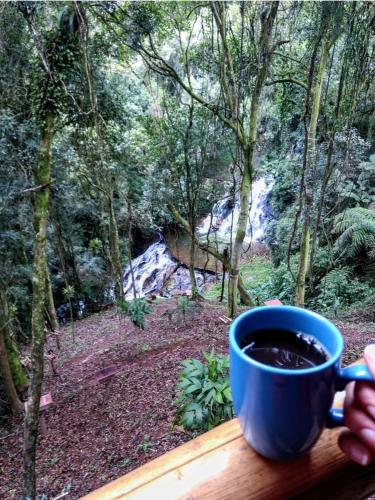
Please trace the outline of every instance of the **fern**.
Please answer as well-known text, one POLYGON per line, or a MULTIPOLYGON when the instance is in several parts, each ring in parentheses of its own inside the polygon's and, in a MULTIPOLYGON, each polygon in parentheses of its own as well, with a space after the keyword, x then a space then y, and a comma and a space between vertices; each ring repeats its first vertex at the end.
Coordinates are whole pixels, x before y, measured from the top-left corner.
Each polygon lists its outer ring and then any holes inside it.
POLYGON ((345 210, 336 216, 334 223, 334 227, 333 232, 340 235, 336 241, 334 250, 342 252, 350 257, 354 256, 362 250, 365 250, 370 258, 375 258, 375 210, 368 209, 361 207, 353 207, 345 210))

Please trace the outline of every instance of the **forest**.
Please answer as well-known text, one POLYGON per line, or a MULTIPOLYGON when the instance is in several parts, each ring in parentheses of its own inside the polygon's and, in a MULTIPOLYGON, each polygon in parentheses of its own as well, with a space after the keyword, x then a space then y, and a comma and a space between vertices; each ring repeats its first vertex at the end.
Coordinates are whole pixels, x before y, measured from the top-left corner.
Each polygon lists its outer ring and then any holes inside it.
POLYGON ((345 362, 354 361, 375 338, 375 3, 364 1, 281 1, 149 2, 111 1, 9 1, 0 3, 0 477, 0 498, 77 498, 205 431, 233 417, 228 379, 227 332, 231 319, 244 310, 272 299, 317 311, 335 321, 346 340, 345 362), (216 381, 215 389, 206 394, 191 382, 192 369, 197 379, 216 381), (50 408, 42 409, 41 396, 52 396, 50 408))

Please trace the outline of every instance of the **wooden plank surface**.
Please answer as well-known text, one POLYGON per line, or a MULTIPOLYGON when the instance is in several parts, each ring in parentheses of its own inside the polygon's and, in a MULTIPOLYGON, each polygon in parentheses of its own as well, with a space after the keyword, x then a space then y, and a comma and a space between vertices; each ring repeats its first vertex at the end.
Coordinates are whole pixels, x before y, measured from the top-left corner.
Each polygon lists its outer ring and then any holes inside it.
MULTIPOLYGON (((310 453, 297 459, 285 462, 276 462, 262 458, 249 447, 242 435, 238 420, 234 419, 212 430, 127 474, 84 497, 87 500, 102 500, 127 499, 132 500, 221 499, 240 500, 244 499, 267 500, 293 498, 335 500, 354 500, 364 498, 375 491, 375 464, 365 468, 350 462, 342 453, 336 444, 340 429, 325 430, 317 444, 310 453)), ((345 392, 337 393, 334 406, 341 406, 345 392)))

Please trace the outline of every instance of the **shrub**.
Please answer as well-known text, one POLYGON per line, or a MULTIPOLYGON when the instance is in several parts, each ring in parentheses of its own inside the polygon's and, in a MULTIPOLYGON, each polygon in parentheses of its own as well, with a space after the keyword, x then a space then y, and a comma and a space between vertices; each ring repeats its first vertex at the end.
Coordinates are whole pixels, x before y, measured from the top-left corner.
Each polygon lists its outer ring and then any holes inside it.
POLYGON ((152 308, 144 299, 140 298, 136 298, 131 301, 121 300, 117 301, 117 308, 120 313, 129 317, 135 326, 143 330, 145 327, 145 315, 152 312, 152 308))
POLYGON ((204 354, 205 362, 203 363, 196 359, 189 359, 182 362, 182 370, 179 377, 178 388, 180 395, 176 402, 179 406, 175 418, 175 422, 181 425, 188 430, 193 430, 206 431, 234 417, 233 411, 231 394, 229 382, 229 356, 217 355, 205 352, 204 354))
POLYGON ((325 276, 321 280, 318 287, 319 293, 316 298, 310 302, 313 306, 321 310, 327 310, 332 308, 336 311, 341 308, 358 303, 365 303, 369 300, 372 301, 375 294, 375 289, 370 287, 367 283, 361 281, 356 278, 351 278, 351 271, 349 267, 334 268, 325 276))

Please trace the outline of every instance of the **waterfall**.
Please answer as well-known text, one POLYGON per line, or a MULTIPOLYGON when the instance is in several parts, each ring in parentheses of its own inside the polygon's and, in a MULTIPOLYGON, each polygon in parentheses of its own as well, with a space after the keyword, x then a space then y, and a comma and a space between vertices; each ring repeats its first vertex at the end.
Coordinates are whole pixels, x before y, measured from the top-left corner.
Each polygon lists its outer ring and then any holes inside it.
MULTIPOLYGON (((137 297, 143 297, 150 294, 163 295, 167 297, 183 293, 187 293, 191 288, 190 277, 188 269, 173 257, 163 237, 160 235, 158 241, 150 245, 144 253, 132 260, 132 265, 137 297)), ((124 293, 126 300, 130 300, 134 299, 131 271, 129 264, 124 270, 123 279, 124 293)), ((204 273, 199 270, 195 270, 195 274, 198 287, 201 291, 205 283, 212 282, 215 278, 214 273, 204 273)))
MULTIPOLYGON (((160 294, 166 281, 177 268, 179 263, 171 254, 163 238, 160 236, 159 240, 148 247, 144 253, 132 260, 132 265, 137 296, 142 297, 150 293, 160 294)), ((124 293, 126 299, 130 300, 134 298, 131 271, 129 264, 124 271, 123 277, 124 293)))
MULTIPOLYGON (((267 197, 272 188, 272 181, 268 181, 264 178, 260 178, 253 182, 252 191, 251 207, 249 213, 249 218, 245 240, 245 242, 260 242, 264 234, 264 211, 267 197)), ((229 242, 232 225, 233 222, 233 237, 234 237, 240 210, 240 202, 237 198, 233 209, 231 208, 232 200, 228 197, 217 202, 214 206, 212 212, 212 221, 210 234, 215 234, 219 242, 229 242)), ((206 236, 210 228, 211 216, 209 213, 201 222, 197 228, 197 232, 200 237, 206 236)))
MULTIPOLYGON (((149 294, 169 296, 188 292, 191 286, 188 269, 173 257, 162 235, 159 235, 159 240, 150 245, 144 253, 132 260, 132 265, 137 297, 143 297, 149 294)), ((197 228, 197 234, 201 237, 206 236, 209 230, 211 235, 215 233, 219 242, 229 242, 233 218, 233 227, 235 228, 238 222, 240 207, 237 199, 233 209, 231 199, 228 197, 217 202, 213 208, 213 218, 210 230, 210 215, 206 216, 197 228)), ((272 187, 272 182, 267 182, 263 177, 253 182, 251 210, 249 212, 249 222, 245 242, 262 240, 264 227, 263 222, 267 196, 272 187)), ((125 298, 129 300, 134 299, 131 271, 129 264, 125 269, 123 275, 123 282, 125 298)), ((215 274, 195 269, 198 288, 202 290, 205 284, 215 280, 215 274)))

